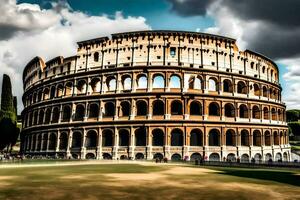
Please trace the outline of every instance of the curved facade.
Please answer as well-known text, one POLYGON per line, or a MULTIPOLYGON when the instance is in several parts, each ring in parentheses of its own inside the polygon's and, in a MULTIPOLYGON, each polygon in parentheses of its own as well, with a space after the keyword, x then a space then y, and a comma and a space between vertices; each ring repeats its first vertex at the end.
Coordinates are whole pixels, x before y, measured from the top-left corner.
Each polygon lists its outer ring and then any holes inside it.
POLYGON ((129 157, 135 159, 152 159, 158 157, 164 157, 175 160, 186 158, 193 159, 202 157, 207 160, 240 159, 244 163, 253 158, 258 161, 279 160, 288 161, 290 157, 290 149, 285 118, 285 106, 281 99, 281 89, 278 78, 279 71, 275 63, 260 54, 248 50, 239 52, 234 39, 201 33, 170 31, 141 31, 115 34, 111 36, 78 42, 77 55, 67 58, 57 57, 45 63, 41 57, 33 58, 25 67, 23 76, 24 88, 23 102, 25 107, 22 113, 23 119, 23 133, 22 149, 23 153, 33 155, 54 155, 63 157, 109 159, 121 159, 129 157))

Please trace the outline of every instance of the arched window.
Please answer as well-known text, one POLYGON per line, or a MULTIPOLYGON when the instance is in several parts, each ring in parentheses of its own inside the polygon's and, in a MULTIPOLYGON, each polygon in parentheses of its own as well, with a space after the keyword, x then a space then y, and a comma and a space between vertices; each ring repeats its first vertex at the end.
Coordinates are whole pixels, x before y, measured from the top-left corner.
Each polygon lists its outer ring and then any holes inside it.
POLYGON ((226 79, 223 81, 223 92, 232 92, 233 90, 232 84, 230 80, 226 79))
POLYGON ((260 111, 258 106, 253 106, 252 109, 252 118, 256 119, 260 119, 260 111))
POLYGON ((165 83, 164 78, 162 75, 154 75, 153 82, 153 88, 163 88, 165 87, 165 83))
POLYGON ((201 130, 197 129, 193 129, 190 134, 190 146, 203 146, 203 135, 201 130))
POLYGON ((79 80, 77 83, 77 94, 85 94, 86 92, 86 81, 84 80, 79 80))
POLYGON ((100 92, 101 88, 100 78, 99 80, 99 78, 95 78, 91 80, 91 84, 92 92, 95 93, 100 92))
POLYGON ((141 100, 139 101, 137 101, 136 106, 137 112, 137 116, 143 116, 147 115, 148 111, 147 104, 145 101, 141 100))
POLYGON ((79 132, 74 132, 72 138, 72 148, 80 148, 82 145, 82 134, 79 132))
POLYGON ((164 115, 165 113, 165 106, 163 101, 161 100, 155 100, 153 103, 153 115, 164 115))
POLYGON ((123 129, 119 131, 119 146, 129 146, 129 132, 126 130, 123 129))
POLYGON ((209 80, 209 88, 208 86, 209 91, 217 91, 218 90, 217 85, 217 81, 215 79, 211 78, 209 80))
POLYGON ((129 116, 131 112, 131 107, 129 102, 127 101, 122 101, 120 105, 121 105, 121 116, 129 116))
POLYGON ((55 86, 52 86, 50 92, 50 99, 53 99, 54 98, 56 93, 56 89, 55 86))
POLYGON ((92 130, 88 132, 86 136, 85 146, 89 148, 95 148, 97 145, 97 135, 98 135, 96 131, 92 130))
POLYGON ((102 146, 106 147, 109 146, 113 146, 113 132, 109 129, 105 130, 102 132, 102 146))
POLYGON ((43 93, 41 89, 38 93, 38 102, 42 101, 42 99, 43 93))
POLYGON ((83 105, 80 104, 76 106, 75 117, 75 121, 83 121, 85 114, 85 109, 83 105))
POLYGON ((241 145, 244 146, 249 146, 249 132, 246 130, 242 130, 241 133, 241 145))
POLYGON ((66 132, 62 132, 60 135, 59 150, 66 150, 68 145, 68 134, 66 132))
POLYGON ((55 107, 52 112, 52 123, 58 123, 59 119, 60 111, 59 113, 59 108, 57 107, 55 107))
POLYGON ((209 131, 209 146, 220 146, 220 133, 217 129, 213 129, 209 131))
POLYGON ((278 145, 281 143, 279 141, 280 139, 277 131, 276 130, 273 134, 274 140, 274 145, 278 145))
POLYGON ((193 101, 192 103, 191 101, 190 108, 190 115, 202 115, 202 108, 201 103, 197 101, 193 101))
POLYGON ((226 146, 235 146, 236 144, 236 140, 235 131, 231 129, 229 130, 227 130, 226 133, 226 146))
POLYGON ((100 53, 96 52, 94 54, 94 62, 98 62, 99 60, 99 54, 100 53))
POLYGON ((104 116, 107 117, 113 117, 115 114, 115 106, 113 102, 107 102, 105 103, 105 107, 104 116))
POLYGON ((59 97, 63 96, 63 88, 64 90, 63 85, 62 86, 61 84, 57 86, 57 91, 56 96, 59 97))
POLYGON ((261 135, 260 131, 256 130, 253 132, 253 146, 261 146, 261 135))
POLYGON ((237 93, 243 94, 247 94, 247 87, 245 83, 246 82, 240 81, 239 81, 237 85, 237 93))
POLYGON ((247 106, 245 104, 241 104, 239 108, 239 117, 242 118, 248 118, 249 117, 248 110, 247 106))
POLYGON ((63 108, 62 121, 62 122, 66 122, 70 121, 71 115, 71 106, 67 105, 66 104, 63 108))
POLYGON ((49 150, 55 150, 56 148, 57 142, 57 138, 55 133, 51 133, 49 139, 49 150))
POLYGON ((107 85, 108 91, 112 91, 116 90, 116 79, 113 77, 109 77, 107 80, 107 85))
POLYGON ((147 77, 144 75, 142 75, 138 77, 137 88, 140 89, 146 89, 147 87, 147 77))
POLYGON ((212 116, 220 116, 220 110, 219 105, 215 102, 213 102, 209 104, 209 115, 212 116))
POLYGON ((264 138, 265 136, 265 146, 271 146, 271 135, 269 131, 265 131, 264 138))
POLYGON ((123 81, 123 90, 131 90, 131 78, 130 77, 126 77, 123 81))
POLYGON ((39 115, 38 124, 43 124, 44 116, 44 110, 40 110, 39 115))
POLYGON ((183 113, 182 102, 178 100, 174 100, 173 102, 172 100, 171 107, 171 115, 182 115, 183 113))
POLYGON ((45 122, 45 124, 49 124, 51 119, 51 110, 49 107, 46 111, 45 122))
POLYGON ((264 107, 263 111, 264 113, 264 119, 269 119, 269 111, 267 107, 264 107))
POLYGON ((163 146, 164 144, 164 132, 160 129, 154 129, 152 132, 152 146, 163 146))
POLYGON ((256 96, 260 96, 260 89, 258 85, 256 84, 253 85, 254 89, 254 95, 256 96))
POLYGON ((174 129, 173 131, 172 129, 171 136, 171 146, 183 146, 183 134, 181 130, 179 129, 174 129))
POLYGON ((201 79, 197 77, 194 77, 190 79, 189 82, 189 89, 194 89, 198 90, 202 89, 202 83, 201 79))
POLYGON ((233 105, 234 104, 228 103, 226 104, 225 105, 225 116, 228 117, 235 117, 235 109, 233 105))
POLYGON ((50 94, 49 89, 50 88, 45 88, 43 92, 43 100, 48 100, 49 98, 49 92, 50 94))
POLYGON ((268 97, 268 91, 266 86, 263 86, 263 97, 268 97))
POLYGON ((89 118, 98 118, 99 114, 99 108, 98 104, 94 103, 90 103, 92 104, 89 104, 89 118))
POLYGON ((73 86, 72 82, 68 82, 67 84, 66 82, 65 89, 65 96, 71 96, 71 94, 72 96, 73 86))
POLYGON ((39 133, 38 137, 37 141, 38 139, 37 144, 37 151, 40 151, 42 147, 41 144, 42 146, 42 135, 40 134, 39 133))
POLYGON ((281 110, 282 109, 278 109, 278 121, 283 121, 283 116, 281 110))
POLYGON ((146 130, 143 126, 142 128, 138 128, 135 132, 135 145, 138 146, 146 146, 146 130))
POLYGON ((172 75, 170 78, 170 88, 181 88, 181 81, 180 77, 176 75, 172 75))
POLYGON ((271 109, 272 115, 272 120, 277 120, 277 114, 275 108, 273 108, 271 109))

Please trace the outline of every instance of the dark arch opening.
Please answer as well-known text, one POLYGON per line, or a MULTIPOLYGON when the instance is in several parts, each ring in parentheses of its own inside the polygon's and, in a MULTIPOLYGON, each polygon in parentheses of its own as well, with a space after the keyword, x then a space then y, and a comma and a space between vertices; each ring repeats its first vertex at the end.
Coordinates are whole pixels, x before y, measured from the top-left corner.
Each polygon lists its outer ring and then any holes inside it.
POLYGON ((113 146, 113 133, 112 131, 108 129, 109 130, 104 130, 102 134, 102 146, 106 147, 109 146, 113 146))
POLYGON ((63 107, 63 109, 62 122, 66 122, 70 121, 71 117, 71 106, 67 105, 63 107))
POLYGON ((122 101, 120 105, 121 105, 121 113, 122 111, 121 116, 129 116, 131 111, 131 107, 129 102, 125 101, 122 101))
POLYGON ((172 100, 171 107, 171 114, 174 115, 182 115, 183 113, 182 102, 178 100, 174 100, 173 102, 172 100))
POLYGON ((261 146, 261 135, 260 131, 256 130, 253 132, 253 146, 261 146))
POLYGON ((136 103, 137 109, 137 116, 143 116, 147 115, 147 111, 148 111, 147 107, 147 103, 144 101, 139 101, 136 103))
POLYGON ((260 119, 260 111, 258 106, 253 106, 252 111, 252 118, 256 119, 260 119))
POLYGON ((163 101, 161 100, 155 100, 153 103, 153 115, 164 115, 165 113, 165 106, 163 101))
POLYGON ((246 105, 242 104, 241 106, 240 104, 239 111, 239 117, 242 118, 248 118, 249 117, 248 113, 248 109, 246 105))
POLYGON ((61 132, 60 138, 59 149, 62 150, 66 150, 68 145, 68 134, 64 132, 62 134, 61 132))
POLYGON ((220 146, 220 134, 218 130, 217 129, 213 129, 209 131, 209 146, 220 146))
POLYGON ((246 84, 242 81, 239 81, 237 85, 237 92, 241 94, 247 94, 247 88, 246 84))
POLYGON ((181 130, 179 129, 174 129, 173 131, 172 129, 171 136, 171 146, 183 146, 183 134, 181 130))
POLYGON ((152 141, 152 145, 155 146, 163 146, 164 144, 164 132, 160 129, 154 129, 152 132, 152 137, 153 135, 152 141))
POLYGON ((119 146, 129 146, 129 135, 130 135, 128 131, 123 129, 119 131, 119 146))
POLYGON ((233 92, 232 84, 230 80, 226 79, 223 81, 223 92, 233 92))
POLYGON ((115 114, 115 106, 113 102, 106 102, 105 105, 105 111, 104 116, 107 117, 113 117, 115 114))
POLYGON ((147 135, 146 137, 147 132, 146 134, 146 128, 144 127, 140 127, 142 128, 138 128, 135 132, 135 145, 138 146, 146 146, 146 141, 147 135))
POLYGON ((249 132, 246 130, 242 130, 241 133, 241 145, 244 146, 249 146, 249 132))
POLYGON ((80 148, 82 145, 82 134, 79 132, 75 132, 73 133, 72 142, 72 148, 80 148))
POLYGON ((209 104, 209 115, 212 116, 220 116, 220 110, 219 105, 215 102, 213 102, 209 104))
POLYGON ((201 130, 197 129, 193 129, 190 134, 190 146, 203 146, 203 135, 201 130))
POLYGON ((201 103, 197 101, 193 101, 192 103, 191 101, 190 108, 190 115, 202 115, 202 108, 201 103))
POLYGON ((94 103, 91 103, 89 106, 89 118, 98 118, 99 114, 99 108, 98 104, 94 103))
POLYGON ((97 139, 98 141, 97 136, 97 132, 92 130, 93 131, 89 131, 86 136, 86 142, 85 146, 89 148, 95 148, 97 145, 97 139))
POLYGON ((85 114, 85 109, 83 105, 80 104, 76 106, 75 117, 75 121, 83 121, 85 114))
POLYGON ((236 139, 234 130, 230 129, 231 130, 227 130, 226 133, 226 146, 235 146, 236 144, 236 139))
POLYGON ((225 116, 228 117, 235 117, 235 108, 232 104, 228 103, 225 105, 225 116))

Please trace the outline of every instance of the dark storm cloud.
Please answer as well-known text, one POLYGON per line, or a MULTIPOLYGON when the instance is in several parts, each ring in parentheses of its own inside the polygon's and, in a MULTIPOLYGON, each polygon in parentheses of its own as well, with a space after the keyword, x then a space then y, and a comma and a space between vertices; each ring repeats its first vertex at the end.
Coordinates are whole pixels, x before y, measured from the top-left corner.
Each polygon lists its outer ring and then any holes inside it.
MULTIPOLYGON (((172 3, 171 9, 182 16, 205 16, 213 2, 218 9, 211 9, 217 12, 223 8, 227 9, 228 14, 233 14, 235 18, 241 20, 245 23, 252 22, 258 22, 260 25, 256 30, 246 30, 242 38, 242 39, 248 43, 248 48, 259 52, 273 59, 290 58, 300 56, 300 0, 197 0, 168 0, 172 3)), ((226 14, 222 17, 226 18, 226 14)), ((214 17, 213 12, 211 17, 214 17)))
POLYGON ((11 24, 0 24, 0 41, 3 40, 7 40, 11 38, 17 33, 20 31, 24 31, 24 29, 13 25, 11 24))
POLYGON ((206 13, 207 8, 212 1, 213 0, 168 0, 171 4, 171 10, 175 12, 179 15, 184 16, 192 16, 201 15, 205 15, 206 13))

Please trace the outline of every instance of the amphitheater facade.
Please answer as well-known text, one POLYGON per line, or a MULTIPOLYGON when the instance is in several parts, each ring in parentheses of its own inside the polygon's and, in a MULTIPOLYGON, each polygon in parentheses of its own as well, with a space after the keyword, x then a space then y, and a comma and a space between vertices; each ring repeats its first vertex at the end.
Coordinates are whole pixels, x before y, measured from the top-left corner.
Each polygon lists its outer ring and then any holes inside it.
POLYGON ((234 39, 220 36, 194 32, 172 31, 140 31, 114 34, 109 37, 103 37, 79 42, 76 56, 65 58, 60 56, 46 62, 41 57, 35 57, 26 65, 23 75, 24 90, 23 101, 25 107, 23 111, 22 152, 27 155, 41 155, 87 159, 141 159, 166 158, 174 160, 186 159, 225 160, 234 160, 239 159, 243 162, 277 160, 290 161, 290 150, 285 113, 285 106, 281 98, 282 89, 279 83, 279 71, 277 65, 269 58, 249 50, 239 51, 234 39))

